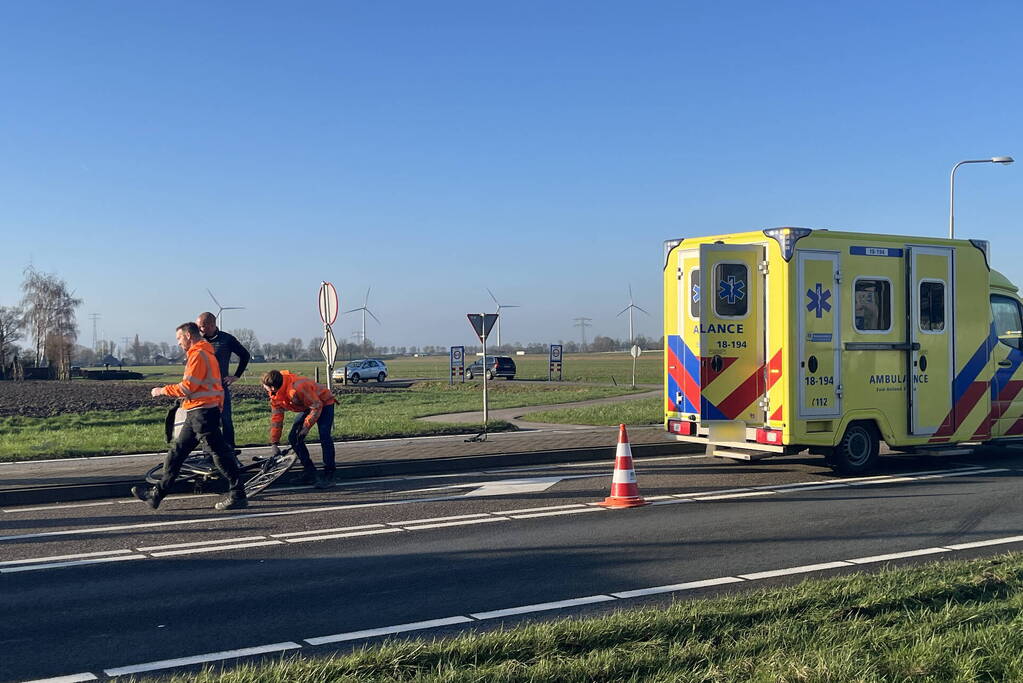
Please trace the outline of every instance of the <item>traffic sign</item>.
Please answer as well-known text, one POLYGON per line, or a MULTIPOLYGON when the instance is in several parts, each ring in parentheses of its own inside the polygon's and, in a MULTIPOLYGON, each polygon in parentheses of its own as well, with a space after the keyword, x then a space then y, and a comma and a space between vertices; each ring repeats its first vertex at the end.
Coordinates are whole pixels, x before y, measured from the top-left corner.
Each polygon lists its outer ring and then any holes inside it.
POLYGON ((318 295, 318 303, 321 320, 327 325, 332 325, 335 321, 337 317, 339 308, 339 299, 335 288, 331 283, 324 281, 321 285, 318 295))
POLYGON ((641 354, 642 351, 639 345, 633 345, 630 350, 630 353, 633 358, 638 358, 641 354))
POLYGON ((482 342, 486 339, 498 318, 498 314, 494 313, 474 314, 469 313, 467 317, 475 332, 482 342))
POLYGON ((338 346, 337 342, 329 326, 325 326, 325 335, 320 347, 321 352, 327 364, 332 365, 336 357, 338 346))

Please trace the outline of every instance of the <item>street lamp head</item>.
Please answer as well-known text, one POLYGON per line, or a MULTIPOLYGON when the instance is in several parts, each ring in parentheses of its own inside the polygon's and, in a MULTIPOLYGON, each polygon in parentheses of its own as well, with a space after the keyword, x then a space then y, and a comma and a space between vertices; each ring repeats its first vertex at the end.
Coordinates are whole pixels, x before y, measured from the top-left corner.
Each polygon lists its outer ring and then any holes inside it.
POLYGON ((997 157, 994 157, 989 160, 994 163, 1005 164, 1010 164, 1014 162, 1014 159, 1010 156, 1001 156, 997 157))

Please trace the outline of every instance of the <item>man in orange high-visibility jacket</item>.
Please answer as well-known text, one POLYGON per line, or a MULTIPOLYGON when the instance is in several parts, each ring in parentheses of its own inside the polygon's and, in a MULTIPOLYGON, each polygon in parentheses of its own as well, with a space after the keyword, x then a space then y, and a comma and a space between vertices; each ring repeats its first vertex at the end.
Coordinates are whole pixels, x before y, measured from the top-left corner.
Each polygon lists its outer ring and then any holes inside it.
POLYGON ((274 453, 278 451, 286 411, 298 412, 289 434, 288 440, 304 467, 303 483, 315 483, 317 488, 325 489, 334 485, 335 469, 335 453, 332 434, 335 400, 330 390, 305 377, 286 371, 271 370, 262 375, 262 385, 270 398, 271 412, 270 442, 274 453), (304 440, 314 424, 317 425, 324 466, 323 476, 318 477, 304 440))
POLYGON ((212 346, 202 338, 199 328, 195 323, 189 322, 178 326, 176 333, 177 343, 185 351, 187 360, 182 381, 176 384, 153 388, 151 392, 152 397, 167 396, 183 398, 182 408, 186 411, 186 420, 165 457, 162 481, 153 487, 136 486, 131 489, 134 495, 155 510, 173 484, 185 459, 200 442, 213 453, 214 463, 229 483, 229 495, 215 505, 215 509, 222 510, 246 507, 247 501, 240 475, 240 467, 231 448, 222 437, 220 408, 223 402, 223 393, 219 368, 212 346))

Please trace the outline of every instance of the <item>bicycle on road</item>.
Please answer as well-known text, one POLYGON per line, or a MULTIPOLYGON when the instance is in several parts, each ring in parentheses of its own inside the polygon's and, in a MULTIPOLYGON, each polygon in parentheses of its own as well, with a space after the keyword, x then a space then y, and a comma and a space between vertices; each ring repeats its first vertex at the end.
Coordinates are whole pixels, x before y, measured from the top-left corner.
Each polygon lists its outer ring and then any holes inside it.
MULTIPOLYGON (((285 474, 297 460, 297 455, 288 447, 269 457, 255 457, 250 464, 240 464, 241 476, 251 475, 245 482, 244 486, 247 498, 251 498, 265 489, 285 474)), ((178 480, 193 483, 195 493, 202 493, 208 483, 221 478, 220 471, 214 466, 211 455, 200 453, 186 458, 181 467, 178 480)), ((186 419, 186 412, 176 404, 168 412, 165 422, 165 434, 168 442, 172 442, 179 432, 186 419)), ((147 482, 155 485, 162 480, 164 467, 162 463, 148 470, 145 477, 147 482)))

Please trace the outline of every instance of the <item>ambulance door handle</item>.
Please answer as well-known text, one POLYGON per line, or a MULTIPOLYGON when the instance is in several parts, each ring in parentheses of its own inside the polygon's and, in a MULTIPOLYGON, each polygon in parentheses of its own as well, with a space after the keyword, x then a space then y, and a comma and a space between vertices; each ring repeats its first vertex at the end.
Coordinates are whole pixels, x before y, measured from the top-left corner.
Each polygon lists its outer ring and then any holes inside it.
POLYGON ((1012 363, 1010 360, 1006 359, 998 362, 999 367, 1000 366, 1007 367, 1011 367, 1012 363))

